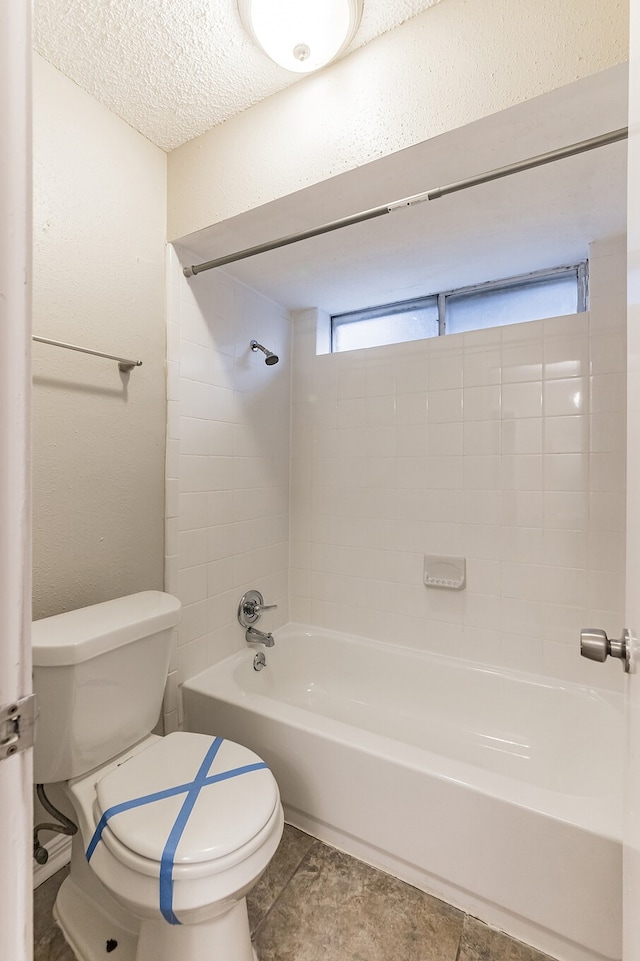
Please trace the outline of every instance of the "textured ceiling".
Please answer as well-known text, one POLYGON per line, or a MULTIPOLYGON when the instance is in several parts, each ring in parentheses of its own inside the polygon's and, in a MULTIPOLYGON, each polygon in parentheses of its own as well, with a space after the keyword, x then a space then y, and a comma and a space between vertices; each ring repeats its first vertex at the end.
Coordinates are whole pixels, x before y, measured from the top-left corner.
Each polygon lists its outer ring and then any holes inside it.
MULTIPOLYGON (((174 148, 302 78, 275 65, 247 38, 240 21, 235 0, 34 0, 34 45, 37 52, 100 102, 166 151, 174 148)), ((440 0, 365 0, 362 24, 346 54, 430 7, 440 0)))

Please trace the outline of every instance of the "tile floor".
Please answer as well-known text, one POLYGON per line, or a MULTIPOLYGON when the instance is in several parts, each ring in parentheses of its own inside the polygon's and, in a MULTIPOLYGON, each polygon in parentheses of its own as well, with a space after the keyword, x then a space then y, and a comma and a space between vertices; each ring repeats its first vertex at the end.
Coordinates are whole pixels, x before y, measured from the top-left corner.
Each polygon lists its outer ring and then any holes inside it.
MULTIPOLYGON (((548 957, 496 931, 447 904, 338 851, 287 825, 279 850, 248 900, 250 923, 260 961, 551 961, 548 957)), ((58 888, 67 873, 66 867, 38 888, 35 894, 34 961, 76 961, 50 914, 58 888)))

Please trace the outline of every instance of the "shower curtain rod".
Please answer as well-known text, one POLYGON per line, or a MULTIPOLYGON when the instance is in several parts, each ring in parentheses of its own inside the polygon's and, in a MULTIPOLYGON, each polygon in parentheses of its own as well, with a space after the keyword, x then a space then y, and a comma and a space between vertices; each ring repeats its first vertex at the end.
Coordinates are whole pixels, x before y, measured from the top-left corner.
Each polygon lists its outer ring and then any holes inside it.
POLYGON ((97 356, 117 362, 121 372, 130 372, 135 366, 141 366, 143 362, 140 360, 132 360, 90 349, 33 335, 32 340, 37 342, 97 356))
POLYGON ((628 128, 624 127, 610 132, 489 171, 482 174, 439 187, 384 205, 333 221, 311 229, 293 234, 255 246, 201 264, 184 267, 183 272, 185 277, 191 277, 208 270, 243 260, 268 251, 276 249, 355 224, 367 221, 403 208, 409 207, 440 198, 446 195, 579 154, 626 139, 628 135, 628 128))

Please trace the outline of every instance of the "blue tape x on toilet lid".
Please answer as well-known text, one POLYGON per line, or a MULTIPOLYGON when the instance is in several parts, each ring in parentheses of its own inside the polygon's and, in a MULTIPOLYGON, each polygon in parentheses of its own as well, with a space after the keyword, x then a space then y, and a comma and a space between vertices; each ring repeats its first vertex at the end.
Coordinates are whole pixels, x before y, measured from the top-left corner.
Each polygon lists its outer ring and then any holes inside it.
MULTIPOLYGON (((206 735, 180 732, 161 738, 145 750, 134 755, 95 784, 99 817, 115 807, 123 808, 108 818, 109 831, 129 850, 145 858, 160 862, 167 839, 182 809, 189 786, 198 773, 215 739, 206 735), (181 786, 185 788, 180 792, 156 800, 153 796, 181 786), (126 807, 127 802, 148 796, 150 801, 126 807)), ((173 860, 178 865, 213 860, 231 853, 252 840, 266 825, 280 800, 275 778, 258 756, 248 749, 231 741, 222 740, 206 773, 206 783, 199 790, 183 830, 173 860)))

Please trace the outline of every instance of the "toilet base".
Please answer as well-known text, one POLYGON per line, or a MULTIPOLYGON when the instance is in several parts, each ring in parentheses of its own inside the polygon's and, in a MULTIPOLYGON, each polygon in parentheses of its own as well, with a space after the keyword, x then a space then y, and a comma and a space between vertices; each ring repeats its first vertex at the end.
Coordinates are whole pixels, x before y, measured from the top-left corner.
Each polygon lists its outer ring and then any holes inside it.
POLYGON ((53 915, 70 947, 79 961, 105 961, 109 954, 119 961, 136 961, 136 954, 138 938, 136 933, 126 930, 121 923, 106 912, 102 911, 90 895, 74 883, 73 879, 70 875, 60 887, 53 909, 53 915), (117 945, 117 949, 109 950, 112 945, 117 945))
MULTIPOLYGON (((170 925, 163 921, 141 921, 138 932, 126 929, 121 922, 109 914, 69 876, 60 887, 53 912, 65 938, 79 961, 104 961, 110 955, 116 961, 173 961, 177 958, 188 961, 259 961, 251 942, 245 898, 238 902, 227 912, 211 921, 193 925, 170 925)), ((139 924, 132 918, 133 925, 139 924)))

